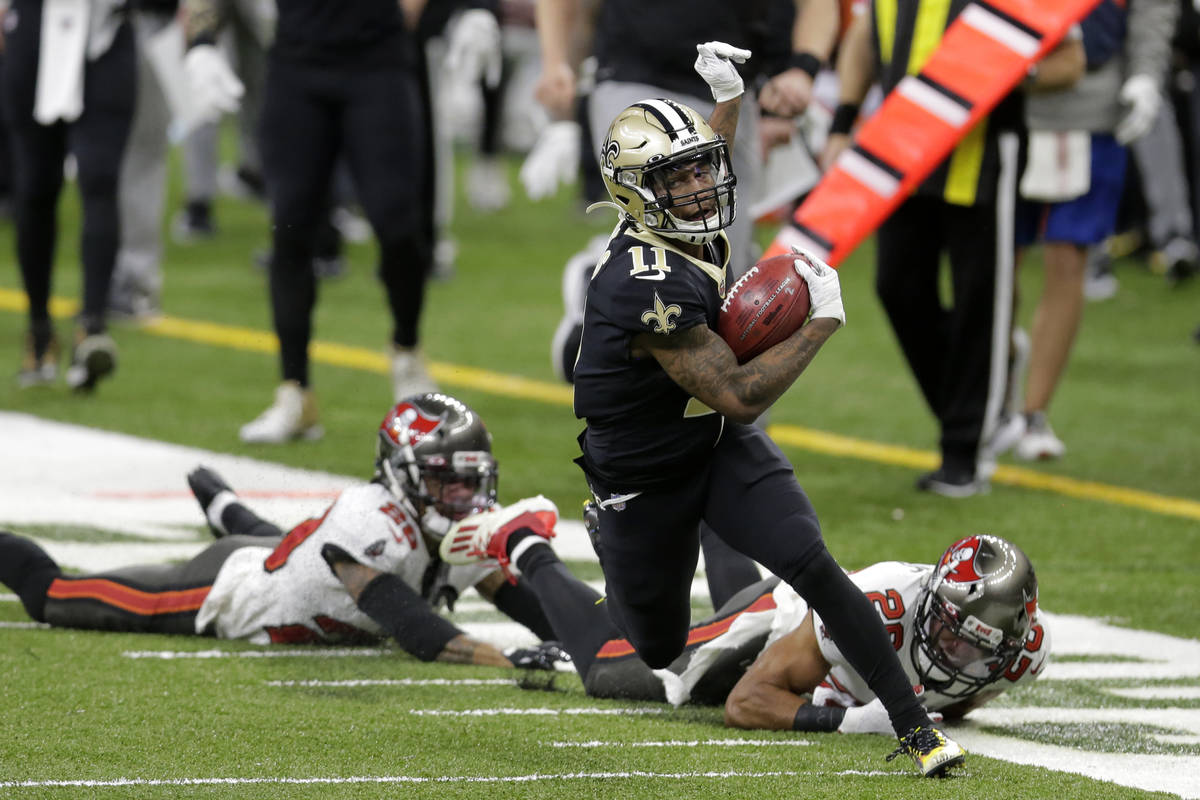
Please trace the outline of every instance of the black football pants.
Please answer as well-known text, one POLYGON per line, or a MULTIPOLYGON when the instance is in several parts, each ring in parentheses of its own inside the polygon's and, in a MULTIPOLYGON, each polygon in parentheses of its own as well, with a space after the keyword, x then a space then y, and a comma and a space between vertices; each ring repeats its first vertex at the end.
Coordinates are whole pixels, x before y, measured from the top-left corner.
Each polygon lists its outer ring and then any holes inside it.
POLYGON ((888 709, 899 731, 928 723, 875 610, 826 550, 815 511, 796 479, 790 462, 761 429, 728 421, 706 467, 673 488, 642 492, 620 503, 605 499, 630 494, 629 488, 603 485, 589 478, 600 507, 598 537, 611 617, 650 668, 665 668, 686 648, 690 619, 690 588, 696 569, 699 546, 698 525, 702 519, 733 548, 755 560, 792 586, 822 619, 835 643, 888 709))
POLYGON ((17 257, 28 301, 30 321, 43 323, 49 319, 48 304, 57 235, 57 205, 63 182, 64 159, 69 152, 75 156, 82 207, 81 259, 83 268, 82 325, 91 333, 102 331, 119 240, 117 193, 118 175, 132 120, 136 94, 136 52, 129 23, 121 25, 109 50, 85 66, 82 115, 74 121, 42 125, 33 118, 40 49, 42 3, 15 0, 6 19, 16 21, 5 33, 5 54, 0 96, 9 133, 13 168, 13 211, 16 229, 17 257))
POLYGON ((1013 178, 1003 169, 995 202, 982 202, 972 206, 954 206, 936 197, 916 196, 909 198, 884 222, 877 233, 876 290, 907 361, 929 407, 939 423, 943 465, 954 470, 975 474, 979 450, 998 422, 1006 386, 1013 288, 1013 178), (950 301, 944 305, 940 289, 943 253, 949 257, 950 301))
POLYGON ((261 123, 261 146, 273 220, 273 252, 270 267, 270 292, 275 329, 280 341, 283 378, 308 385, 308 345, 312 335, 312 313, 316 300, 316 282, 311 265, 316 233, 327 210, 331 178, 338 153, 344 153, 362 205, 379 243, 379 276, 385 288, 394 323, 393 342, 400 346, 415 346, 431 252, 427 221, 430 211, 421 197, 427 171, 422 111, 414 76, 400 65, 357 69, 299 63, 273 58, 269 61, 261 123))

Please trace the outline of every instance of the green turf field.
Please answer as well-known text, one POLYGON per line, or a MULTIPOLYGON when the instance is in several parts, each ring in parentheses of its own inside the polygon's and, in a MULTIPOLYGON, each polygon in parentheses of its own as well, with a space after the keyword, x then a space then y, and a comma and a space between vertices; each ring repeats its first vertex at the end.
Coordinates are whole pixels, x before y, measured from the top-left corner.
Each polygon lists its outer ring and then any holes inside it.
MULTIPOLYGON (((651 707, 651 713, 437 716, 413 711, 568 709, 615 711, 633 706, 586 700, 574 676, 559 676, 552 692, 521 690, 509 685, 278 686, 270 681, 506 678, 501 671, 423 665, 399 653, 338 657, 136 659, 126 651, 258 650, 212 640, 1 628, 0 797, 838 797, 1141 797, 1144 792, 979 756, 952 782, 921 784, 901 762, 884 763, 889 743, 877 737, 806 736, 725 730, 718 710, 651 707), (54 781, 132 782, 55 786, 54 781)), ((1019 543, 1037 565, 1044 608, 1193 640, 1200 637, 1200 348, 1189 337, 1200 320, 1200 281, 1175 289, 1131 262, 1119 263, 1120 294, 1089 306, 1074 356, 1052 410, 1052 422, 1069 449, 1062 463, 1002 470, 990 495, 958 501, 916 493, 911 483, 933 456, 936 433, 872 292, 869 245, 841 269, 849 322, 771 413, 771 432, 785 447, 820 514, 831 552, 848 568, 886 559, 929 561, 961 534, 990 531, 1019 543)), ((262 346, 270 329, 264 274, 252 267, 252 253, 268 244, 266 213, 241 201, 223 200, 217 208, 218 240, 184 247, 167 242, 165 320, 155 326, 113 325, 122 356, 118 374, 91 397, 73 396, 61 387, 18 392, 10 380, 0 381, 0 409, 343 474, 369 476, 375 427, 392 400, 381 357, 390 331, 369 245, 352 247, 349 275, 323 283, 316 318, 317 353, 313 376, 327 433, 323 441, 278 448, 241 445, 236 428, 266 407, 277 379, 276 358, 262 346)), ((559 317, 561 264, 591 235, 609 227, 607 215, 581 216, 568 194, 534 205, 521 198, 514 179, 514 204, 491 217, 473 214, 461 204, 453 227, 460 253, 455 277, 429 286, 423 344, 443 387, 478 409, 495 435, 504 502, 542 491, 571 516, 585 495, 580 473, 571 463, 579 426, 549 364, 549 338, 559 317)), ((1182 759, 1157 769, 1200 768, 1200 734, 1166 743, 1152 734, 1186 730, 1086 719, 1023 725, 1002 731, 1020 739, 1078 749, 1082 757, 1143 752, 1182 759)), ((1099 691, 1125 682, 1050 681, 1004 700, 1004 705, 1093 709, 1200 708, 1200 700, 1128 700, 1099 691)), ((0 225, 0 371, 16 369, 23 326, 9 224, 0 225)), ((63 237, 54 295, 77 298, 75 199, 62 202, 63 237)), ((1041 284, 1036 252, 1021 273, 1022 319, 1027 323, 1041 284)), ((26 620, 18 603, 2 601, 0 620, 26 620)), ((1193 677, 1135 684, 1200 687, 1193 677)))

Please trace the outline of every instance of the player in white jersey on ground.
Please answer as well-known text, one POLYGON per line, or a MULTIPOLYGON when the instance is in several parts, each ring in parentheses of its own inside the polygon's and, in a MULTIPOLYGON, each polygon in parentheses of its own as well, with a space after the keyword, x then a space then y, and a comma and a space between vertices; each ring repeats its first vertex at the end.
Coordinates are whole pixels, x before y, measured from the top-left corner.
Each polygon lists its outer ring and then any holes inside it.
MULTIPOLYGON (((287 533, 256 516, 211 469, 199 468, 188 477, 218 540, 184 563, 137 565, 99 574, 68 575, 33 541, 0 531, 0 580, 20 597, 30 617, 56 626, 100 630, 208 635, 257 643, 368 643, 392 635, 404 650, 420 659, 508 666, 513 662, 495 647, 472 638, 435 612, 440 605, 452 606, 460 593, 472 587, 542 639, 552 634, 535 596, 526 587, 509 584, 493 565, 448 566, 437 557, 437 543, 454 521, 486 509, 509 518, 526 518, 549 535, 558 514, 551 502, 539 496, 502 508, 496 504, 497 465, 491 453, 491 437, 478 416, 464 404, 448 395, 431 393, 409 398, 391 408, 378 430, 374 480, 343 491, 320 517, 303 522, 287 533)), ((526 663, 540 650, 510 654, 526 663)))
MULTIPOLYGON (((691 625, 685 652, 665 669, 650 670, 607 617, 604 599, 569 573, 545 540, 523 530, 490 525, 487 512, 460 521, 442 541, 442 557, 453 563, 497 563, 533 589, 591 696, 725 706, 727 725, 739 728, 893 734, 887 713, 830 639, 821 621, 791 587, 772 577, 744 589, 711 617, 691 625)), ((878 611, 911 684, 924 687, 922 701, 928 710, 955 719, 1018 684, 1031 682, 1041 674, 1050 653, 1049 637, 1037 609, 1037 579, 1029 559, 1016 545, 996 536, 976 535, 957 540, 933 566, 892 561, 878 563, 849 575, 878 611)))

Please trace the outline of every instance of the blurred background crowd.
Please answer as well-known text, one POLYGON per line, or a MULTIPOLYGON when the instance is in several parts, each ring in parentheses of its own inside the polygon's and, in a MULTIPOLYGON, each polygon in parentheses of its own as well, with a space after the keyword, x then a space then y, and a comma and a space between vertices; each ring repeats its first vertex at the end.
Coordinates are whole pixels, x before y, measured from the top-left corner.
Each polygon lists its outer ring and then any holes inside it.
MULTIPOLYGON (((515 191, 541 201, 587 204, 607 198, 596 162, 599 140, 616 112, 644 96, 669 96, 708 114, 713 102, 692 67, 697 42, 724 40, 755 53, 742 69, 748 88, 733 159, 739 191, 732 271, 754 263, 765 233, 789 218, 895 81, 879 35, 887 0, 686 0, 3 0, 0 70, 0 210, 15 232, 15 263, 28 299, 29 317, 16 379, 23 388, 60 382, 85 393, 117 371, 119 348, 108 321, 153 319, 164 313, 164 235, 183 246, 223 236, 213 198, 230 193, 266 204, 272 223, 262 251, 245 253, 246 264, 267 271, 267 301, 280 345, 278 381, 270 405, 238 431, 245 442, 281 443, 323 435, 307 359, 318 283, 343 274, 345 242, 376 241, 379 279, 394 326, 388 349, 393 399, 435 389, 419 344, 427 280, 454 280, 457 245, 450 233, 454 207, 485 215, 506 207, 515 191), (55 209, 64 186, 80 193, 81 309, 70 330, 57 330, 49 312, 51 276, 60 235, 55 209), (182 164, 184 195, 178 207, 168 207, 166 184, 172 148, 182 164), (220 137, 236 139, 236 160, 221 162, 220 137), (514 155, 523 160, 514 182, 504 162, 514 155)), ((920 375, 921 349, 905 340, 925 333, 892 312, 883 276, 911 268, 904 246, 879 260, 881 299, 933 412, 943 423, 943 466, 917 487, 959 498, 985 487, 989 460, 1008 449, 1025 460, 1061 458, 1068 449, 1048 425, 1050 406, 1087 302, 1101 302, 1122 290, 1115 262, 1151 270, 1172 287, 1186 287, 1200 265, 1200 15, 1191 0, 1103 0, 1004 103, 1005 125, 1019 136, 1020 174, 1010 261, 985 258, 991 269, 1015 274, 1023 246, 1040 244, 1046 280, 1029 332, 1009 326, 1003 406, 990 421, 973 421, 979 451, 959 460, 949 417, 920 375)), ((548 345, 559 376, 570 381, 587 277, 605 243, 598 235, 564 265, 565 317, 548 345)), ((949 207, 980 205, 985 179, 977 176, 969 199, 940 196, 949 207)), ((913 73, 930 50, 915 40, 899 74, 913 73)), ((966 3, 917 0, 913 15, 938 5, 958 13, 966 3)), ((912 235, 922 236, 920 217, 896 217, 912 235)), ((914 37, 900 25, 887 35, 914 37)))

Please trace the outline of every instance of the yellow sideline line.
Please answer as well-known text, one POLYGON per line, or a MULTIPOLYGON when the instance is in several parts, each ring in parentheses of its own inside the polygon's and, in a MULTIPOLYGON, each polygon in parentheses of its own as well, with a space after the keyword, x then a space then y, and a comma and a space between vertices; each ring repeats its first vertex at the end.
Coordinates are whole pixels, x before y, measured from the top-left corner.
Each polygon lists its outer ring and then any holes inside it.
MULTIPOLYGON (((1166 515, 1200 520, 1200 502, 1004 465, 999 466, 991 481, 995 483, 1054 493, 1070 497, 1124 506, 1166 515)), ((776 442, 812 452, 921 470, 934 469, 939 457, 933 452, 874 442, 796 426, 779 424, 768 427, 768 432, 776 442)), ((570 387, 454 364, 432 361, 428 368, 435 379, 446 384, 502 396, 564 406, 572 404, 572 392, 570 387)), ((276 353, 279 347, 274 333, 248 328, 164 316, 140 325, 140 329, 154 335, 249 352, 276 353)), ((388 358, 384 353, 364 348, 314 340, 310 349, 314 362, 382 374, 389 372, 388 358)), ((0 288, 0 311, 22 312, 27 307, 23 292, 0 288)), ((53 298, 50 309, 55 316, 71 317, 79 307, 75 301, 53 298)))

